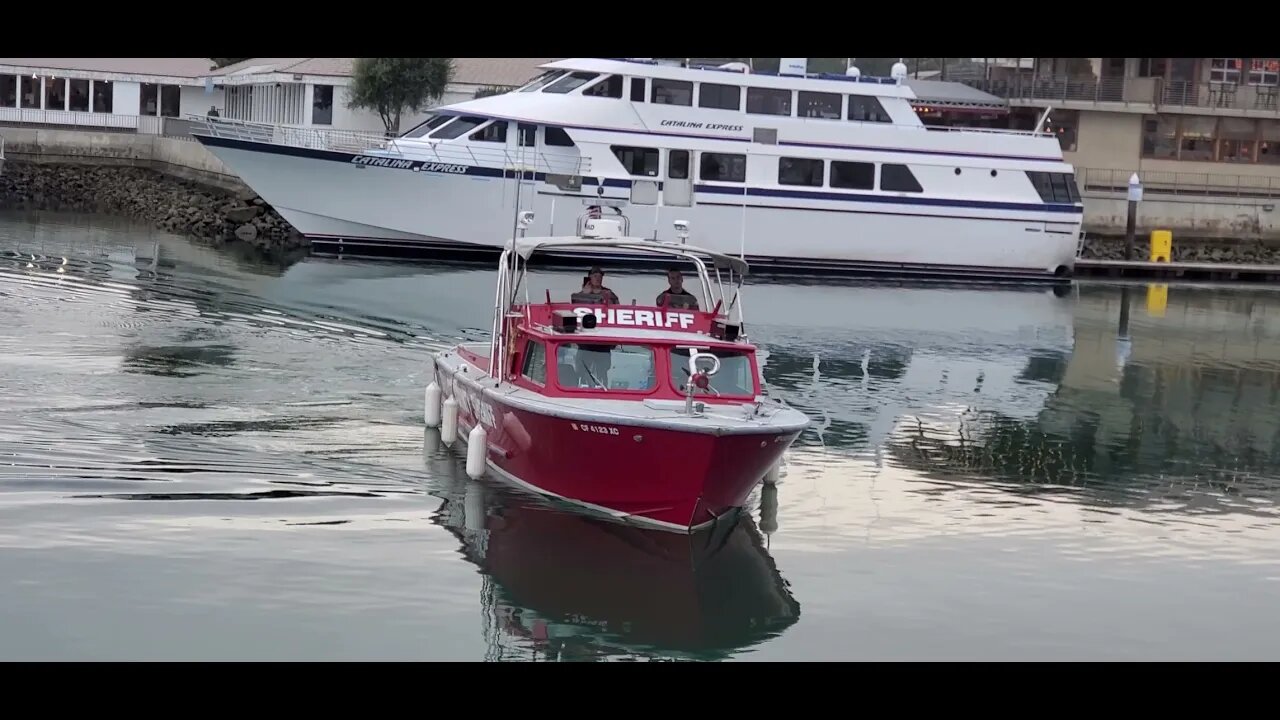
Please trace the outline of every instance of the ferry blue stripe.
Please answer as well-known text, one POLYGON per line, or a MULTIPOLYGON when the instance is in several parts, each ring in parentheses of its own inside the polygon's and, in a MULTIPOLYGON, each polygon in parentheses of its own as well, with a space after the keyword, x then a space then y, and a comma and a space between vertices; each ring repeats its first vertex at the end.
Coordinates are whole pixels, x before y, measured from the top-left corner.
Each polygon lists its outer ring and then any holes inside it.
MULTIPOLYGON (((821 191, 791 190, 767 188, 743 188, 695 184, 695 191, 719 195, 773 197, 907 205, 1050 212, 1072 214, 1083 214, 1083 207, 1066 204, 1046 204, 893 196, 858 193, 837 193, 821 191)), ((207 136, 197 136, 200 142, 211 145, 298 157, 310 158, 351 164, 351 158, 358 156, 352 153, 207 136)), ((514 177, 516 173, 496 168, 469 166, 461 176, 500 178, 506 176, 514 177)), ((605 179, 605 187, 632 188, 633 181, 625 179, 605 179)), ((544 182, 547 174, 539 172, 531 174, 526 171, 525 178, 544 182)), ((597 178, 587 175, 582 178, 583 185, 598 185, 597 178)))
POLYGON ((697 184, 694 191, 723 195, 755 197, 775 197, 805 199, 944 207, 958 207, 980 209, 998 209, 1037 212, 1049 212, 1075 214, 1083 214, 1083 207, 1067 204, 1014 203, 1009 202, 890 196, 858 193, 836 193, 821 191, 808 191, 765 188, 748 188, 744 190, 739 188, 697 184))

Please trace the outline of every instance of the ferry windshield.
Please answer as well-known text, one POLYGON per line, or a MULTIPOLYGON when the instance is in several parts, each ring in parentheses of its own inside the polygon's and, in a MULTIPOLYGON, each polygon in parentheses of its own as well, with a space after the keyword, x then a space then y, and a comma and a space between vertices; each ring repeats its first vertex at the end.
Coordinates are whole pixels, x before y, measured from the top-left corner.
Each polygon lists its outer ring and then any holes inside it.
POLYGON ((651 349, 642 345, 567 343, 559 346, 557 350, 557 375, 560 386, 569 390, 618 390, 641 391, 652 390, 656 385, 655 359, 651 349))
MULTIPOLYGON (((742 352, 718 349, 713 351, 699 349, 700 356, 710 353, 718 357, 720 365, 718 372, 710 377, 710 389, 704 391, 695 387, 694 395, 702 394, 740 397, 744 396, 755 397, 755 383, 749 358, 742 352)), ((689 350, 678 348, 671 351, 670 364, 671 381, 678 391, 683 394, 689 378, 689 350)), ((708 361, 699 361, 699 367, 703 368, 708 361)))

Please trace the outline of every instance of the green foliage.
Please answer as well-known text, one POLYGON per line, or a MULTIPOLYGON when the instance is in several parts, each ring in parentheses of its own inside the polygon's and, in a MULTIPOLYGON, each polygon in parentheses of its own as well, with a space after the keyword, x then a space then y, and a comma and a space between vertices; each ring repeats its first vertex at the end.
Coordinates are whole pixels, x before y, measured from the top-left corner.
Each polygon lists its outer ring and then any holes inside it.
POLYGON ((354 63, 352 82, 348 89, 347 107, 375 110, 381 118, 389 134, 398 135, 401 116, 404 111, 418 112, 431 102, 440 99, 453 76, 454 67, 453 58, 357 58, 354 63))
POLYGON ((513 86, 497 86, 489 85, 477 89, 473 95, 473 99, 502 94, 509 92, 515 89, 513 86))

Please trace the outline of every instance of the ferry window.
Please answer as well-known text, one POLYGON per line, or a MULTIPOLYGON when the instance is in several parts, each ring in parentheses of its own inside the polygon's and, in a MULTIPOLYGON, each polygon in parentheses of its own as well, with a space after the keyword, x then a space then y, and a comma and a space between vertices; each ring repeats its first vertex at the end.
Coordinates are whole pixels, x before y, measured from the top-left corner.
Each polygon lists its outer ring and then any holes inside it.
POLYGON ((848 108, 847 119, 855 121, 891 123, 891 119, 878 99, 874 96, 850 95, 848 108))
POLYGON ((518 142, 519 146, 532 147, 536 145, 536 125, 525 123, 518 123, 518 142))
POLYGON ((646 78, 634 77, 631 80, 631 87, 630 96, 632 101, 640 103, 645 102, 646 95, 645 90, 646 78))
POLYGON ((741 154, 709 153, 705 152, 701 154, 699 179, 709 181, 736 182, 745 182, 745 174, 746 156, 741 154))
POLYGON ((698 106, 708 108, 739 110, 741 106, 741 86, 707 83, 700 83, 698 106))
POLYGON ((546 93, 565 94, 573 90, 598 77, 599 73, 581 72, 574 72, 546 86, 542 91, 546 93))
POLYGON ((746 112, 753 114, 778 115, 791 116, 792 93, 790 90, 763 88, 747 88, 746 112))
POLYGON ((779 163, 778 183, 784 185, 798 185, 819 187, 823 186, 824 177, 824 161, 820 159, 781 157, 779 163))
POLYGON ((560 386, 569 390, 616 390, 647 391, 656 388, 655 358, 652 349, 641 345, 566 343, 557 348, 557 376, 560 386))
POLYGON ((685 150, 669 150, 669 160, 668 179, 677 180, 689 179, 689 151, 685 150))
MULTIPOLYGON (((745 354, 737 351, 716 349, 712 351, 700 350, 700 354, 711 352, 718 357, 720 365, 718 372, 709 378, 710 384, 721 396, 750 397, 755 396, 755 380, 749 359, 745 354)), ((682 396, 689 377, 689 350, 684 348, 671 349, 670 360, 670 380, 677 390, 682 396)), ((708 396, 715 397, 715 393, 694 389, 694 396, 708 396)), ((704 368, 706 361, 700 361, 699 366, 704 368)))
POLYGON ((830 186, 834 188, 864 190, 874 190, 875 168, 873 163, 841 161, 831 161, 830 186))
POLYGON ((620 146, 610 146, 613 152, 630 175, 657 177, 659 169, 659 150, 655 148, 620 146))
POLYGON ((496 120, 470 135, 469 139, 476 141, 502 143, 506 143, 506 138, 508 122, 501 120, 496 120))
POLYGON ((924 192, 918 180, 907 166, 902 164, 883 164, 881 170, 881 190, 901 192, 924 192))
POLYGON ((544 128, 544 142, 547 146, 570 147, 575 147, 575 143, 562 128, 549 126, 544 128))
POLYGON ((444 115, 437 115, 414 127, 404 134, 404 138, 417 138, 422 137, 452 119, 454 116, 444 115))
POLYGON ((1081 201, 1073 173, 1051 173, 1039 171, 1025 171, 1044 203, 1073 203, 1081 201))
POLYGON ((651 101, 656 104, 666 104, 684 106, 692 106, 693 83, 689 81, 678 81, 653 78, 652 82, 651 101))
POLYGON ((474 129, 484 122, 486 118, 474 117, 460 117, 451 122, 444 125, 438 130, 434 131, 430 136, 434 139, 451 139, 456 138, 474 129))
POLYGON ((540 385, 546 385, 546 365, 545 348, 542 342, 530 340, 526 347, 522 372, 524 377, 540 385))
POLYGON ((562 70, 548 70, 525 86, 520 89, 520 92, 531 92, 536 91, 543 87, 548 83, 566 73, 562 70))
POLYGON ((798 116, 814 118, 839 119, 841 108, 841 95, 834 93, 826 93, 807 91, 800 91, 798 102, 798 116))
POLYGON ((583 96, 618 98, 622 97, 623 76, 615 75, 610 75, 583 91, 583 96))

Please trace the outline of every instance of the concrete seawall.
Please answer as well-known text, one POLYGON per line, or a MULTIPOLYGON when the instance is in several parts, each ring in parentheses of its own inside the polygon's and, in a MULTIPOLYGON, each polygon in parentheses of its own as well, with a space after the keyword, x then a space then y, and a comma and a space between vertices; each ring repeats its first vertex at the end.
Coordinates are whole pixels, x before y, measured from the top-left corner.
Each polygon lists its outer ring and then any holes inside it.
POLYGON ((216 240, 237 238, 265 248, 291 248, 306 245, 305 239, 208 151, 192 140, 126 132, 0 126, 7 159, 4 175, 0 175, 0 207, 13 208, 89 210, 149 219, 164 229, 216 240))

